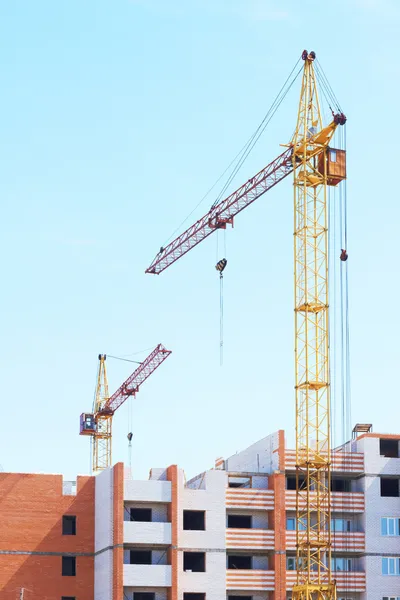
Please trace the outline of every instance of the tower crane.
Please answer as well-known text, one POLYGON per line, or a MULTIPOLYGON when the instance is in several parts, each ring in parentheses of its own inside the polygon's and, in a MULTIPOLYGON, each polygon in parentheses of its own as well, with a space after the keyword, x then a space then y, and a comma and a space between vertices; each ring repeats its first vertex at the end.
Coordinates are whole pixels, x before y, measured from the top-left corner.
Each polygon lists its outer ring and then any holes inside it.
POLYGON ((293 174, 294 218, 295 356, 296 455, 296 516, 297 577, 292 596, 297 600, 335 600, 336 586, 331 570, 330 435, 330 399, 328 321, 328 186, 336 186, 346 178, 346 159, 345 150, 329 147, 337 126, 346 124, 346 116, 338 111, 327 126, 323 124, 314 63, 316 56, 314 52, 302 51, 304 64, 297 120, 294 134, 285 151, 233 193, 212 207, 209 212, 159 252, 145 273, 159 274, 215 231, 233 224, 234 217, 290 174, 293 174))
POLYGON ((130 397, 135 397, 140 387, 144 382, 162 363, 172 353, 159 343, 155 348, 118 389, 113 395, 109 397, 109 392, 106 365, 106 354, 98 355, 99 362, 95 395, 94 408, 92 413, 82 413, 80 419, 80 435, 92 436, 92 468, 93 472, 101 471, 111 466, 112 450, 112 418, 116 410, 130 397))

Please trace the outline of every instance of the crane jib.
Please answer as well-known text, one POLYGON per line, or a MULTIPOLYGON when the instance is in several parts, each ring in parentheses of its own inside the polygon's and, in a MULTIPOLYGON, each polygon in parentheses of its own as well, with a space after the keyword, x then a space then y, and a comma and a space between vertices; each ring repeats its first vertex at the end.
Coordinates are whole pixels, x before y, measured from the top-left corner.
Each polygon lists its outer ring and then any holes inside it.
POLYGON ((283 179, 293 171, 292 158, 292 148, 289 148, 263 169, 234 192, 215 206, 211 208, 209 212, 159 252, 146 272, 150 274, 159 274, 216 230, 223 228, 228 224, 233 225, 233 220, 235 216, 283 179))

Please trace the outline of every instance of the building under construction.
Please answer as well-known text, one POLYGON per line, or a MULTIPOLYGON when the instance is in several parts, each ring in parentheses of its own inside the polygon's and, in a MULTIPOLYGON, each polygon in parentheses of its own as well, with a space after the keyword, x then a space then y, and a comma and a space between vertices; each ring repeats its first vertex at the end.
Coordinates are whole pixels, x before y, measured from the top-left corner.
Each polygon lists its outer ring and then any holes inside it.
MULTIPOLYGON (((121 463, 111 466, 112 419, 115 412, 165 360, 171 352, 160 344, 113 395, 109 395, 104 355, 99 355, 100 363, 93 411, 81 414, 81 434, 92 438, 94 476, 78 478, 75 484, 53 475, 0 474, 0 600, 267 600, 337 600, 400 600, 400 460, 399 447, 400 435, 376 435, 368 424, 354 427, 352 439, 332 450, 332 411, 341 401, 344 433, 349 404, 346 189, 346 155, 345 116, 314 53, 304 50, 265 118, 247 144, 229 180, 207 214, 159 251, 145 273, 159 275, 211 234, 232 224, 239 213, 292 174, 294 226, 295 449, 286 449, 284 431, 272 434, 236 455, 216 461, 215 467, 188 481, 177 465, 152 470, 148 481, 134 481, 121 463), (293 135, 281 154, 229 196, 220 199, 298 76, 302 79, 293 135), (323 124, 322 95, 326 98, 329 121, 323 124), (328 227, 332 221, 341 223, 335 240, 328 227), (338 295, 330 294, 329 285, 340 279, 338 295), (333 257, 331 243, 341 246, 340 254, 333 257), (330 361, 330 347, 335 347, 334 360, 330 361), (340 319, 334 319, 339 304, 340 319), (331 381, 332 363, 336 381, 331 381)), ((227 258, 218 259, 222 302, 222 281, 227 258)), ((221 311, 221 350, 223 344, 221 311)))
MULTIPOLYGON (((92 477, 78 477, 76 482, 64 482, 61 475, 1 473, 0 532, 0 600, 209 600, 286 600, 296 581, 296 495, 295 450, 286 449, 284 431, 278 431, 227 459, 217 458, 215 468, 207 470, 188 481, 179 466, 151 469, 148 482, 132 479, 121 462, 92 477)), ((337 587, 337 597, 348 600, 393 600, 400 595, 400 435, 373 434, 370 427, 356 427, 351 442, 333 451, 331 487, 332 574, 337 587)))

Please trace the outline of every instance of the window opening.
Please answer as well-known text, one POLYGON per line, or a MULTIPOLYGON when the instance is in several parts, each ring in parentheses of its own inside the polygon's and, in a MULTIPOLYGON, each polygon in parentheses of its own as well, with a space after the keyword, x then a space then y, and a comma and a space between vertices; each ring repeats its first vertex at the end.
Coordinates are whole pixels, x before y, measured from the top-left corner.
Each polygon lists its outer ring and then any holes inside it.
POLYGON ((76 557, 64 556, 62 558, 62 576, 76 576, 76 557))
POLYGON ((184 593, 183 596, 183 600, 205 600, 206 598, 206 594, 204 593, 184 593))
POLYGON ((155 600, 155 593, 153 592, 134 592, 133 596, 133 600, 155 600))
POLYGON ((399 440, 395 439, 388 439, 380 438, 380 455, 385 457, 394 458, 399 458, 399 440))
POLYGON ((381 484, 381 497, 399 497, 399 480, 396 478, 391 478, 381 477, 380 486, 381 484))
POLYGON ((201 511, 183 510, 183 530, 205 530, 205 511, 201 511))
POLYGON ((184 571, 199 572, 205 572, 205 552, 184 552, 183 560, 184 564, 184 571))
POLYGON ((76 535, 76 516, 66 515, 65 514, 62 518, 62 534, 65 535, 76 535))

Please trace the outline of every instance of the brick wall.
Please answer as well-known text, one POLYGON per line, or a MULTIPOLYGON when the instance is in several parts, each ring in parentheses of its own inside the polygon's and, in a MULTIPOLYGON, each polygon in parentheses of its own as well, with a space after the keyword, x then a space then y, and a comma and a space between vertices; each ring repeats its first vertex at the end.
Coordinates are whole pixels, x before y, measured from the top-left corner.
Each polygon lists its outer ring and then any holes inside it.
POLYGON ((64 496, 62 490, 62 475, 41 475, 0 473, 0 600, 16 600, 21 588, 26 588, 25 596, 26 600, 60 600, 62 595, 75 597, 79 600, 94 600, 94 477, 78 477, 76 496, 64 496), (63 577, 61 569, 63 552, 76 555, 76 577, 63 577), (62 516, 67 514, 77 516, 77 534, 73 536, 62 536, 62 516))

